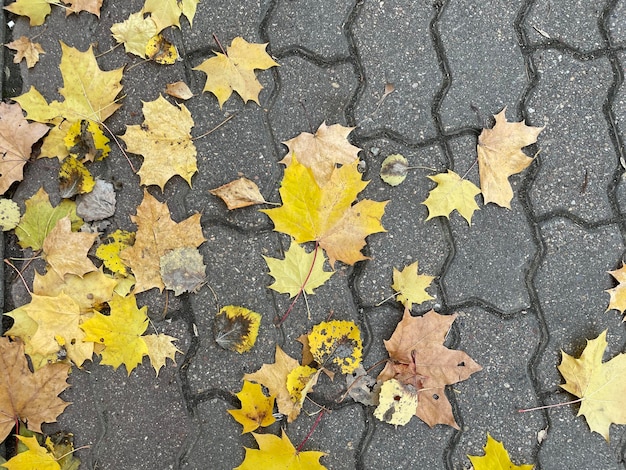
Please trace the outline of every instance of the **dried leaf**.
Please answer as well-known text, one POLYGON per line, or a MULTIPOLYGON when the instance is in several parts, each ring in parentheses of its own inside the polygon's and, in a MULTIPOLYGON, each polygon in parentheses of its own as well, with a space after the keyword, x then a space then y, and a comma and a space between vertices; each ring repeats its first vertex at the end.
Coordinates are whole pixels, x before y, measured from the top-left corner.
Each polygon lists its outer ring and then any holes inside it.
POLYGON ((484 456, 474 456, 468 455, 474 469, 475 470, 491 470, 496 469, 519 470, 531 470, 535 467, 529 464, 527 465, 516 465, 511 462, 509 455, 507 451, 502 443, 492 438, 488 432, 487 435, 487 442, 484 448, 485 454, 484 456))
POLYGON ((485 204, 492 202, 502 207, 510 208, 510 202, 513 196, 513 192, 508 180, 509 176, 520 172, 530 165, 532 159, 522 152, 522 148, 535 143, 539 134, 545 127, 526 126, 523 122, 507 122, 505 115, 506 108, 495 116, 495 126, 491 129, 483 129, 478 139, 477 148, 481 190, 483 194, 485 204))
MULTIPOLYGON (((617 310, 622 314, 626 308, 626 264, 622 263, 622 267, 613 271, 609 271, 610 275, 619 283, 616 287, 606 290, 610 295, 610 300, 606 311, 613 309, 617 310)), ((622 319, 626 322, 626 317, 622 319)))
POLYGON ((399 154, 392 154, 385 158, 382 163, 380 173, 381 179, 386 183, 392 186, 397 186, 403 182, 407 175, 409 166, 406 158, 399 154))
POLYGON ((180 16, 184 15, 192 26, 197 6, 200 0, 146 0, 143 9, 143 13, 150 13, 157 27, 157 33, 169 26, 175 26, 180 27, 180 16))
POLYGON ((62 0, 64 4, 69 6, 66 9, 66 17, 73 13, 77 14, 83 11, 93 14, 99 18, 103 0, 62 0))
POLYGON ((215 340, 222 348, 240 353, 248 352, 255 344, 261 320, 261 315, 255 312, 240 306, 229 305, 222 308, 216 316, 214 327, 215 340))
POLYGON ((77 120, 68 129, 65 135, 64 140, 69 155, 73 156, 83 161, 98 161, 104 159, 110 152, 109 140, 104 134, 102 126, 97 122, 86 120, 77 120))
POLYGON ((49 265, 61 278, 67 274, 74 274, 81 277, 86 273, 97 270, 96 266, 86 257, 98 234, 82 233, 71 232, 71 222, 69 217, 65 217, 59 220, 43 242, 44 257, 49 265))
POLYGON ((97 248, 95 253, 96 257, 103 261, 105 267, 111 271, 124 277, 128 275, 127 266, 121 258, 120 253, 125 249, 133 245, 135 241, 135 233, 119 229, 109 235, 103 244, 102 244, 97 248))
POLYGON ((86 222, 103 220, 114 215, 116 206, 116 194, 112 184, 104 181, 100 179, 96 179, 94 189, 90 192, 83 195, 79 195, 76 199, 76 213, 86 222))
POLYGON ((356 402, 362 403, 367 406, 374 406, 378 405, 378 397, 374 391, 376 384, 376 380, 368 374, 361 364, 351 373, 346 375, 347 393, 356 402))
POLYGON ((176 353, 183 353, 173 345, 173 342, 178 340, 176 338, 163 334, 152 334, 141 336, 147 347, 148 354, 151 364, 155 370, 157 377, 161 368, 166 365, 166 361, 169 357, 176 365, 175 358, 176 353))
POLYGON ((178 99, 187 100, 194 96, 186 83, 181 81, 172 83, 168 84, 167 83, 165 93, 178 99))
POLYGON ((19 453, 6 462, 0 465, 10 470, 28 470, 32 469, 41 470, 62 470, 55 457, 47 448, 40 445, 35 436, 30 437, 15 435, 20 442, 27 447, 27 450, 19 453))
POLYGON ((267 44, 252 44, 237 36, 227 49, 226 54, 215 52, 216 56, 208 59, 193 69, 203 71, 207 76, 206 82, 203 91, 211 92, 217 97, 220 109, 234 91, 240 95, 244 102, 253 101, 259 104, 259 93, 263 88, 256 78, 254 70, 264 70, 278 65, 265 51, 267 44))
POLYGON ((442 173, 432 176, 427 177, 438 184, 429 194, 427 198, 422 204, 426 205, 429 211, 429 214, 426 220, 439 216, 443 216, 449 219, 449 214, 456 209, 467 221, 471 226, 471 219, 474 212, 479 209, 474 197, 481 192, 479 188, 469 181, 461 178, 458 174, 448 169, 447 173, 442 173))
POLYGON ((242 434, 248 433, 253 431, 260 427, 266 427, 272 424, 276 421, 273 415, 275 396, 266 397, 263 393, 261 385, 252 383, 244 380, 243 386, 240 392, 236 394, 241 403, 241 409, 227 410, 235 420, 243 426, 242 434))
POLYGON ((172 250, 160 257, 160 269, 161 277, 166 288, 173 290, 176 296, 180 295, 185 292, 195 292, 202 284, 206 279, 206 268, 203 262, 203 257, 195 247, 180 247, 172 250))
POLYGON ((322 367, 326 368, 337 367, 344 375, 352 372, 361 364, 362 356, 362 344, 359 327, 353 322, 349 321, 332 320, 334 321, 323 322, 314 326, 308 336, 311 352, 316 362, 322 367))
POLYGON ((299 365, 289 372, 287 376, 286 383, 287 389, 292 400, 295 403, 301 408, 307 395, 316 384, 321 371, 322 370, 303 365, 299 365))
POLYGON ((397 300, 410 310, 414 302, 417 305, 434 298, 426 292, 426 288, 428 288, 434 278, 433 276, 423 275, 418 274, 418 261, 406 267, 401 272, 393 267, 393 281, 392 288, 398 293, 397 300))
POLYGON ((228 210, 232 210, 258 204, 262 204, 267 203, 260 192, 258 186, 252 181, 244 177, 238 179, 214 189, 209 190, 210 193, 220 198, 226 203, 228 210))
POLYGON ((39 60, 39 55, 45 53, 45 52, 40 44, 32 42, 27 36, 21 36, 21 37, 5 45, 7 47, 16 51, 16 54, 13 60, 14 63, 20 63, 24 58, 26 61, 27 67, 30 68, 34 67, 39 60))

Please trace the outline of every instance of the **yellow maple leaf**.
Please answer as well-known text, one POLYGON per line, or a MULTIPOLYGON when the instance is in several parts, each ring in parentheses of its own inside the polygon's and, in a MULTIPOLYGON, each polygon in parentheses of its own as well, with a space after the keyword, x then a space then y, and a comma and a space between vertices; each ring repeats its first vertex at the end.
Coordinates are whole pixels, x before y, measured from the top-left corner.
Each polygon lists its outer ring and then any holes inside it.
POLYGON ((23 180, 23 169, 26 163, 30 158, 32 145, 43 137, 49 130, 48 126, 38 123, 28 123, 22 114, 22 110, 19 104, 0 103, 0 194, 4 194, 14 182, 23 180))
POLYGON ((578 415, 584 415, 591 430, 600 434, 609 442, 609 431, 611 423, 620 424, 626 424, 626 354, 620 354, 606 362, 602 362, 603 356, 607 346, 606 335, 608 331, 604 330, 597 338, 587 341, 587 345, 579 358, 575 358, 562 351, 562 360, 558 368, 567 382, 561 388, 582 399, 578 415))
POLYGON ((328 126, 323 122, 314 134, 304 132, 292 139, 282 142, 288 147, 289 153, 279 162, 289 166, 293 154, 297 156, 298 161, 305 166, 311 168, 318 184, 323 187, 329 180, 337 164, 346 165, 351 164, 357 159, 360 148, 350 144, 347 138, 355 127, 345 127, 339 124, 328 126))
POLYGON ((160 369, 165 365, 168 358, 172 360, 175 365, 175 358, 176 352, 183 353, 173 345, 173 341, 177 341, 177 339, 168 335, 162 334, 153 334, 141 336, 146 344, 150 361, 158 377, 160 369))
POLYGON ((19 245, 23 248, 31 248, 36 251, 42 248, 44 240, 56 225, 58 221, 66 216, 70 218, 72 230, 76 231, 83 223, 82 219, 76 215, 76 204, 74 201, 66 200, 61 201, 60 204, 54 207, 50 203, 48 195, 42 186, 35 195, 25 201, 26 210, 15 230, 18 240, 19 245))
POLYGON ((236 394, 241 403, 241 409, 227 410, 229 414, 231 414, 235 420, 243 426, 242 434, 256 430, 259 426, 266 427, 272 424, 276 421, 273 415, 275 396, 266 397, 263 393, 261 385, 244 380, 241 391, 236 394))
POLYGON ((15 63, 20 63, 24 58, 28 68, 32 68, 39 60, 39 55, 45 53, 45 52, 40 44, 32 42, 27 36, 21 36, 21 37, 9 43, 5 44, 5 46, 16 51, 16 54, 13 61, 15 63))
POLYGON ((479 209, 474 197, 481 192, 479 188, 469 181, 461 178, 458 174, 448 169, 447 173, 442 173, 427 177, 438 184, 435 188, 431 190, 428 197, 422 204, 426 205, 429 211, 429 214, 426 220, 439 216, 443 216, 449 218, 450 213, 456 209, 467 221, 471 226, 471 219, 474 211, 479 209))
POLYGON ((250 350, 254 345, 256 341, 261 321, 261 315, 253 311, 241 306, 228 305, 222 308, 216 315, 214 326, 214 333, 216 342, 223 348, 228 350, 235 351, 241 354, 250 350))
POLYGON ((513 192, 507 177, 520 172, 530 165, 533 159, 522 152, 522 148, 536 142, 537 137, 544 127, 536 127, 528 126, 523 122, 507 122, 505 115, 506 107, 495 116, 495 126, 490 129, 483 129, 478 139, 477 149, 481 191, 483 195, 485 204, 492 202, 502 207, 510 208, 510 202, 513 196, 513 192))
POLYGON ((260 369, 253 373, 244 374, 244 379, 253 382, 261 384, 268 389, 271 395, 275 396, 279 412, 287 416, 288 422, 293 422, 297 417, 300 412, 301 404, 294 401, 287 387, 287 378, 290 372, 299 367, 298 361, 292 358, 283 351, 280 346, 276 345, 275 360, 274 364, 264 364, 260 369))
POLYGON ((110 308, 110 315, 103 315, 97 312, 80 326, 86 333, 85 339, 104 346, 101 353, 102 359, 100 363, 110 365, 116 370, 123 363, 129 375, 136 366, 142 362, 143 356, 149 353, 147 345, 142 335, 148 327, 147 307, 137 308, 135 296, 131 295, 124 297, 114 294, 113 299, 109 302, 110 308))
POLYGON ((97 233, 71 232, 71 222, 69 217, 64 217, 57 222, 55 226, 49 233, 43 243, 43 247, 44 257, 51 268, 55 270, 60 277, 70 274, 74 274, 81 277, 86 273, 97 270, 96 266, 87 258, 87 254, 98 235, 97 233))
POLYGON ((18 0, 4 7, 7 10, 17 15, 30 17, 30 26, 38 26, 43 24, 46 17, 51 13, 51 4, 58 4, 57 0, 18 0))
POLYGON ((531 470, 535 467, 532 464, 516 465, 511 462, 509 455, 502 442, 500 442, 491 437, 489 433, 487 433, 487 442, 484 448, 485 454, 484 456, 468 456, 473 466, 474 470, 492 470, 496 469, 517 470, 531 470))
POLYGON ((280 191, 283 205, 277 208, 261 210, 271 218, 275 226, 275 230, 292 236, 298 244, 316 240, 328 255, 331 267, 338 260, 350 265, 367 258, 360 251, 366 245, 365 237, 371 234, 385 231, 380 221, 383 215, 386 202, 378 202, 366 199, 351 205, 358 195, 369 183, 362 181, 356 166, 357 162, 334 169, 329 182, 323 187, 319 186, 311 170, 298 162, 294 157, 285 172, 280 191))
POLYGON ((157 33, 169 26, 175 26, 180 27, 180 16, 184 15, 192 26, 198 3, 201 0, 146 0, 142 12, 145 13, 150 13, 157 27, 157 33))
POLYGON ((43 470, 61 470, 61 467, 52 453, 46 448, 41 446, 35 436, 29 437, 17 435, 17 439, 27 447, 27 450, 19 453, 6 462, 0 465, 10 470, 28 470, 32 469, 43 470))
POLYGON ((354 322, 350 321, 333 320, 326 322, 322 322, 314 326, 308 336, 310 350, 315 360, 321 367, 330 368, 332 364, 338 367, 342 374, 347 374, 352 372, 361 364, 363 348, 359 328, 354 322))
POLYGON ((241 465, 233 470, 257 470, 261 469, 268 470, 324 470, 327 468, 319 463, 319 459, 327 454, 317 451, 297 451, 283 430, 280 438, 271 434, 263 434, 251 433, 259 446, 259 450, 255 449, 245 448, 246 453, 245 458, 241 465))
POLYGON ((111 27, 111 32, 114 39, 119 43, 124 43, 125 52, 134 54, 140 57, 145 58, 146 43, 157 34, 157 27, 151 16, 145 17, 143 12, 137 12, 132 14, 123 22, 113 24, 111 27))
POLYGON ((252 44, 240 37, 235 37, 225 53, 215 52, 216 56, 208 59, 193 69, 206 73, 207 77, 203 91, 209 91, 217 97, 220 108, 228 99, 234 90, 246 102, 251 100, 259 104, 259 93, 263 87, 256 78, 254 70, 263 70, 279 65, 265 51, 267 44, 252 44))
POLYGON ((291 299, 301 291, 303 291, 307 294, 313 294, 315 289, 325 283, 335 272, 324 271, 325 256, 321 250, 318 252, 313 251, 309 253, 301 246, 292 240, 289 248, 285 253, 285 258, 281 260, 269 257, 263 256, 270 270, 269 275, 275 278, 275 282, 268 287, 280 293, 288 293, 291 299))
POLYGON ((233 210, 239 208, 247 207, 251 205, 268 203, 263 197, 256 183, 244 177, 238 179, 214 189, 209 190, 210 193, 220 198, 226 203, 228 210, 233 210))
MULTIPOLYGON (((617 286, 611 289, 604 291, 609 293, 610 299, 607 311, 613 309, 620 311, 622 314, 626 308, 626 264, 622 263, 622 267, 616 270, 608 272, 619 282, 617 286)), ((624 317, 622 321, 626 321, 626 317, 624 317)))
POLYGON ((175 106, 171 104, 161 95, 153 102, 143 102, 143 113, 146 119, 141 126, 137 125, 127 126, 126 133, 120 137, 125 141, 128 152, 144 155, 144 161, 139 173, 142 185, 157 185, 163 190, 165 183, 175 175, 180 175, 191 187, 191 178, 197 171, 196 156, 197 152, 191 136, 190 131, 194 124, 191 114, 184 105, 175 106))
POLYGON ((163 255, 170 250, 183 247, 191 247, 196 248, 205 241, 200 224, 200 214, 196 214, 179 223, 174 222, 171 218, 167 204, 161 203, 144 189, 144 198, 137 210, 137 215, 130 218, 138 227, 134 245, 121 251, 120 257, 132 270, 137 280, 135 291, 137 293, 156 287, 162 290, 165 286, 160 274, 160 260, 163 255))
POLYGON ((125 249, 133 245, 135 241, 135 233, 118 229, 110 234, 104 242, 97 248, 95 253, 96 257, 103 261, 105 267, 111 271, 124 277, 128 276, 128 270, 126 265, 120 257, 120 253, 125 249))
POLYGON ((397 300, 402 303, 406 308, 411 309, 413 303, 418 305, 428 300, 433 299, 433 297, 427 293, 425 289, 429 287, 432 281, 436 277, 418 274, 418 261, 406 267, 400 271, 393 267, 393 281, 392 288, 398 293, 397 300))

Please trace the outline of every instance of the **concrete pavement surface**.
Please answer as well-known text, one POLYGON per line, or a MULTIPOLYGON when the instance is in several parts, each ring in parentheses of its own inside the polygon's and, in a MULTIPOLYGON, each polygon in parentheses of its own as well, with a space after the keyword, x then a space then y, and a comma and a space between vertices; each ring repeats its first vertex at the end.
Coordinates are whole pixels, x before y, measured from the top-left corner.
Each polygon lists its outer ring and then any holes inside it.
MULTIPOLYGON (((4 100, 35 87, 49 100, 59 99, 61 42, 84 51, 93 43, 102 70, 125 66, 122 106, 106 123, 119 136, 127 125, 142 123, 141 101, 154 101, 169 83, 184 79, 196 96, 185 103, 195 119, 195 136, 235 114, 234 118, 207 137, 196 141, 199 169, 190 187, 179 177, 149 192, 168 204, 175 221, 199 212, 206 242, 201 247, 210 285, 222 305, 240 304, 264 315, 254 351, 240 355, 219 348, 212 333, 216 304, 210 288, 168 299, 154 290, 138 296, 159 331, 179 338, 177 367, 169 363, 156 378, 147 360, 131 374, 94 363, 72 373, 63 398, 73 404, 45 431, 68 430, 74 435, 84 469, 230 469, 239 465, 254 442, 225 410, 236 407, 242 376, 273 360, 276 343, 298 359, 302 348, 294 339, 328 316, 356 321, 363 331, 365 368, 387 356, 382 341, 389 338, 403 313, 399 302, 378 303, 391 295, 392 270, 419 260, 419 272, 437 276, 430 291, 436 298, 412 309, 415 316, 434 308, 442 314, 460 313, 445 344, 467 352, 484 370, 446 390, 461 430, 445 426, 431 428, 416 418, 398 429, 374 418, 372 408, 347 400, 337 403, 346 383, 322 378, 311 398, 330 409, 303 447, 328 453, 320 460, 328 469, 470 469, 469 455, 482 455, 487 432, 506 446, 515 464, 529 463, 546 470, 612 470, 625 468, 626 437, 623 426, 612 426, 610 443, 589 429, 576 404, 521 414, 518 409, 569 401, 574 397, 559 389, 561 350, 578 357, 589 340, 608 328, 608 358, 625 350, 626 335, 619 311, 606 311, 613 281, 607 271, 621 267, 626 241, 625 135, 626 131, 626 2, 622 0, 260 0, 200 0, 192 28, 187 21, 164 32, 183 58, 169 67, 145 62, 116 48, 109 28, 143 7, 141 0, 104 1, 100 18, 86 12, 66 17, 64 9, 54 6, 44 26, 30 28, 27 20, 3 13, 15 26, 4 31, 4 43, 21 35, 36 36, 46 52, 33 69, 12 64, 13 52, 4 51, 4 100), (266 288, 272 282, 261 254, 280 258, 289 240, 273 231, 271 220, 253 207, 230 212, 208 191, 243 175, 254 180, 267 200, 278 201, 286 147, 280 143, 323 123, 355 126, 350 138, 366 165, 364 179, 372 181, 360 197, 389 201, 383 220, 387 232, 370 236, 364 253, 372 259, 349 266, 341 265, 328 284, 309 297, 312 319, 301 301, 280 329, 272 321, 288 307, 289 299, 266 288), (475 163, 477 134, 506 106, 509 120, 545 127, 538 140, 539 155, 527 170, 510 178, 515 195, 510 210, 489 204, 474 214, 471 227, 456 213, 424 222, 429 212, 422 203, 433 186, 426 170, 412 170, 404 183, 392 189, 378 177, 384 157, 401 152, 413 165, 465 173, 475 163), (259 106, 233 95, 220 110, 214 95, 202 92, 205 74, 191 70, 217 50, 213 33, 226 45, 238 36, 255 43, 269 43, 267 50, 281 66, 256 74, 262 84, 259 106), (396 89, 382 100, 388 82, 396 89)), ((94 174, 116 185, 117 209, 105 231, 137 229, 130 220, 144 192, 120 150, 113 144, 110 157, 91 166, 94 174)), ((57 160, 40 159, 28 164, 23 182, 13 187, 12 198, 21 204, 42 186, 58 203, 57 160)), ((4 312, 29 301, 19 278, 4 267, 4 312)), ((276 434, 283 425, 296 446, 307 434, 317 418, 304 413, 293 423, 278 422, 267 430, 276 434)), ((5 257, 23 257, 13 234, 4 235, 5 257)), ((23 273, 28 280, 44 264, 33 262, 23 273)), ((478 185, 478 171, 474 167, 466 177, 478 185)), ((142 158, 130 156, 137 167, 142 158)))

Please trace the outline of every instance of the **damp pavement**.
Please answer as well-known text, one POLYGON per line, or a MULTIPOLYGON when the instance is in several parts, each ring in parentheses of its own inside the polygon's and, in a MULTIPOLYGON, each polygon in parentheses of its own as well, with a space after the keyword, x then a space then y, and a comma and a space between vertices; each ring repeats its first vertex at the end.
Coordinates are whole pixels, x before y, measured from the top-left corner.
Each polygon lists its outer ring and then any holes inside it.
MULTIPOLYGON (((142 1, 104 2, 100 19, 88 13, 66 17, 63 9, 55 6, 44 26, 29 28, 27 21, 5 13, 5 22, 16 20, 2 40, 36 35, 46 52, 34 68, 12 65, 12 54, 5 49, 3 93, 6 100, 35 86, 49 100, 58 98, 60 41, 83 51, 93 44, 103 70, 125 66, 122 106, 106 123, 119 136, 127 125, 142 123, 141 101, 154 101, 169 83, 184 79, 196 96, 185 103, 195 120, 197 136, 234 114, 234 118, 207 137, 196 141, 199 168, 191 188, 179 177, 149 192, 168 204, 175 220, 200 212, 205 242, 201 247, 210 285, 222 305, 242 305, 264 315, 254 351, 240 355, 218 348, 212 334, 215 300, 209 288, 176 297, 152 291, 139 296, 139 305, 147 305, 156 330, 179 338, 177 365, 168 364, 156 378, 147 360, 133 372, 92 364, 72 373, 63 398, 73 404, 45 431, 72 431, 80 459, 84 469, 229 469, 239 465, 254 442, 225 411, 235 407, 242 376, 272 362, 276 343, 298 359, 302 348, 294 339, 328 316, 358 322, 363 334, 365 368, 386 357, 382 339, 388 339, 402 315, 400 304, 389 300, 392 270, 418 261, 420 272, 437 276, 430 291, 436 298, 412 309, 415 316, 430 310, 459 314, 446 345, 466 351, 484 370, 446 390, 460 429, 442 426, 429 427, 416 418, 398 429, 373 418, 373 409, 347 400, 336 402, 345 389, 344 381, 322 378, 311 398, 329 409, 303 448, 328 453, 320 461, 330 469, 470 469, 467 454, 481 455, 487 432, 505 444, 515 464, 532 463, 539 469, 615 470, 624 468, 625 427, 612 425, 610 443, 591 431, 575 405, 519 414, 519 409, 564 402, 575 398, 560 389, 560 350, 578 356, 588 340, 608 328, 608 358, 625 350, 626 336, 620 313, 606 310, 613 281, 607 272, 621 266, 626 238, 625 131, 626 2, 571 0, 261 0, 201 0, 191 29, 188 21, 164 34, 177 47, 182 60, 164 67, 124 54, 122 48, 105 54, 114 44, 109 27, 141 9, 142 1), (243 175, 255 181, 268 201, 277 201, 286 147, 280 143, 323 123, 355 126, 350 141, 361 148, 368 186, 361 197, 389 201, 383 220, 387 232, 370 236, 365 252, 371 259, 352 267, 340 266, 329 282, 309 298, 311 320, 300 302, 281 328, 274 327, 273 318, 287 309, 289 299, 266 288, 272 282, 261 255, 279 257, 289 241, 272 231, 270 219, 253 207, 230 212, 207 191, 243 175), (546 126, 538 140, 539 155, 526 171, 510 178, 515 194, 510 211, 490 204, 475 213, 470 227, 457 213, 425 222, 428 210, 422 204, 432 187, 427 170, 412 170, 404 183, 392 189, 379 179, 380 162, 389 154, 402 153, 412 165, 459 172, 478 185, 475 147, 478 133, 505 106, 508 120, 525 120, 529 125, 546 126), (280 67, 256 74, 263 85, 259 106, 232 96, 221 111, 214 96, 202 92, 205 74, 191 70, 215 51, 214 33, 224 45, 239 35, 250 42, 265 43, 280 67), (382 100, 388 82, 396 89, 382 100)), ((105 231, 135 229, 130 220, 144 191, 117 146, 106 160, 91 166, 94 174, 116 185, 117 209, 105 231)), ((15 187, 12 197, 21 204, 42 186, 58 202, 57 160, 40 159, 27 165, 24 181, 15 187)), ((4 311, 29 300, 18 278, 4 269, 4 311)), ((293 424, 277 423, 268 429, 277 434, 282 425, 296 446, 309 432, 317 417, 303 413, 293 424)), ((20 256, 13 235, 4 235, 4 257, 20 256)), ((38 263, 31 263, 23 274, 31 280, 38 263)), ((142 158, 130 156, 136 167, 142 158)))

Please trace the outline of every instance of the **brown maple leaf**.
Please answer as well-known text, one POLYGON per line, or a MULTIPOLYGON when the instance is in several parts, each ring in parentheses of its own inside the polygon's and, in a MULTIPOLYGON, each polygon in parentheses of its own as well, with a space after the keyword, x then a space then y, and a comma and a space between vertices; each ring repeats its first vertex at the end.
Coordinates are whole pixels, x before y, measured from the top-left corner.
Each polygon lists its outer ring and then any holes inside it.
POLYGON ((483 129, 478 139, 477 149, 481 190, 483 194, 485 204, 492 202, 502 207, 510 208, 510 202, 513 196, 513 192, 508 180, 509 176, 520 172, 530 165, 533 159, 522 152, 522 148, 535 143, 538 135, 545 128, 528 126, 523 122, 507 122, 505 115, 506 107, 495 116, 495 126, 490 129, 483 129))
POLYGON ((0 194, 4 194, 13 182, 23 180, 23 167, 30 158, 32 145, 45 135, 49 130, 48 126, 38 123, 28 123, 22 113, 22 109, 19 104, 12 104, 0 103, 0 150, 1 154, 0 165, 0 194))
POLYGON ((167 204, 161 203, 144 189, 144 198, 137 210, 137 215, 130 218, 138 227, 134 245, 122 251, 119 256, 131 267, 137 281, 135 289, 136 293, 145 291, 155 287, 161 290, 165 287, 160 272, 160 258, 169 251, 177 248, 190 247, 196 248, 205 241, 200 224, 200 214, 195 214, 179 223, 174 222, 171 218, 167 204))
POLYGON ((279 162, 289 166, 294 153, 299 162, 312 170, 316 181, 320 186, 324 186, 330 179, 333 170, 337 164, 347 165, 352 163, 357 159, 360 148, 350 144, 347 137, 355 127, 345 127, 339 124, 328 126, 323 122, 314 134, 304 132, 292 139, 283 142, 289 149, 289 153, 279 162))
POLYGON ((69 404, 58 397, 61 392, 70 386, 66 381, 70 369, 67 364, 59 363, 49 364, 33 373, 29 369, 22 342, 11 342, 8 338, 0 337, 0 393, 0 442, 8 436, 18 419, 27 424, 28 429, 41 433, 41 423, 55 422, 57 418, 69 404))
POLYGON ((13 61, 15 63, 20 63, 24 58, 28 68, 32 68, 39 60, 39 55, 45 53, 45 52, 40 44, 32 42, 27 36, 21 36, 21 37, 7 44, 6 47, 15 50, 16 54, 13 61))
POLYGON ((404 315, 389 340, 383 341, 391 359, 377 378, 381 382, 394 378, 405 384, 412 384, 419 392, 418 406, 415 414, 431 427, 437 424, 446 424, 459 429, 452 413, 451 406, 445 394, 445 386, 465 380, 475 372, 479 371, 483 368, 463 351, 447 349, 443 344, 456 315, 440 315, 432 310, 421 317, 412 317, 409 310, 405 308, 404 315))
POLYGON ((87 254, 98 235, 97 233, 72 232, 70 218, 66 216, 58 221, 55 226, 49 233, 43 243, 44 258, 53 270, 62 278, 67 274, 73 274, 81 277, 85 274, 97 270, 96 266, 87 258, 87 254))
POLYGON ((69 6, 66 10, 66 17, 73 13, 78 13, 82 11, 86 11, 95 15, 99 18, 103 0, 63 0, 64 5, 65 4, 69 6))

